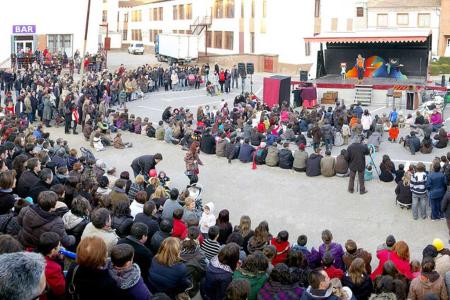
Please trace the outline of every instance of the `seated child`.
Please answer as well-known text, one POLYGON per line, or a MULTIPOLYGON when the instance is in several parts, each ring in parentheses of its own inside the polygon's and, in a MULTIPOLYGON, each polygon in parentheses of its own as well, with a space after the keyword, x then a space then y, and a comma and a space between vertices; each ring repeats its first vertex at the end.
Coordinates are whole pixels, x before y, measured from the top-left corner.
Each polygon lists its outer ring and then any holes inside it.
POLYGON ((101 136, 100 133, 96 132, 94 137, 93 142, 94 147, 97 152, 101 151, 105 151, 106 149, 101 140, 101 136))
POLYGON ((121 135, 122 137, 121 133, 117 133, 114 139, 113 144, 114 148, 119 149, 123 149, 132 147, 132 143, 124 143, 122 140, 121 135))
POLYGON ((60 237, 57 233, 53 232, 45 232, 40 235, 39 241, 38 250, 44 257, 46 262, 45 273, 46 281, 49 288, 49 294, 45 295, 50 299, 57 299, 63 297, 65 293, 65 280, 63 272, 61 265, 61 258, 59 254, 60 246, 60 237))
POLYGON ((402 179, 405 174, 405 169, 404 171, 405 167, 404 164, 399 164, 398 169, 399 170, 396 170, 395 182, 397 183, 402 180, 402 179))
POLYGON ((158 177, 162 186, 168 186, 170 183, 170 179, 166 174, 164 171, 160 171, 158 177))
POLYGON ((397 139, 399 134, 399 129, 397 124, 395 122, 389 130, 389 136, 388 140, 392 142, 396 142, 397 139))
POLYGON ((370 163, 368 166, 367 164, 364 174, 364 181, 371 181, 373 178, 373 171, 372 166, 370 163))

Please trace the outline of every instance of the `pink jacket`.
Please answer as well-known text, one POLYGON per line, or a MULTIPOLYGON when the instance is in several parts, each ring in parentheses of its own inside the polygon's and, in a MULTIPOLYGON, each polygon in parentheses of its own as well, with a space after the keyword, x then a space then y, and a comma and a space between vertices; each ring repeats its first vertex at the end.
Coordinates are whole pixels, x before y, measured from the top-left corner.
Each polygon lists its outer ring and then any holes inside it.
POLYGON ((377 267, 370 276, 373 282, 377 276, 378 276, 382 274, 383 267, 384 263, 388 261, 388 260, 392 261, 400 273, 407 277, 411 281, 414 277, 411 271, 410 265, 409 261, 403 259, 398 256, 396 252, 385 249, 377 252, 377 256, 379 260, 379 264, 377 267))
POLYGON ((437 113, 431 115, 430 120, 432 124, 442 124, 443 120, 442 121, 442 116, 441 114, 437 112, 437 113))

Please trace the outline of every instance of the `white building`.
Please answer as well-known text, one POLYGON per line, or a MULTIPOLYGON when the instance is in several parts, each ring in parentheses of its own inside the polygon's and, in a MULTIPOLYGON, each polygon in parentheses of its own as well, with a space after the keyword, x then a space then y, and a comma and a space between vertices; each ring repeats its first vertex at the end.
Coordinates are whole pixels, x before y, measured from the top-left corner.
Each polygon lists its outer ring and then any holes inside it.
POLYGON ((153 46, 158 33, 191 33, 195 26, 190 26, 203 21, 207 16, 207 34, 205 28, 193 32, 199 34, 199 50, 209 54, 228 55, 237 55, 254 54, 258 55, 271 54, 278 55, 278 69, 297 73, 300 65, 311 66, 315 61, 315 49, 304 42, 303 37, 314 35, 314 0, 283 0, 280 6, 280 0, 179 0, 154 1, 150 0, 143 4, 136 1, 119 1, 119 30, 122 34, 122 43, 127 44, 134 42, 140 42, 148 46, 153 46))
POLYGON ((380 31, 396 29, 401 30, 415 30, 422 31, 425 29, 429 29, 432 33, 432 54, 437 55, 438 49, 440 13, 440 0, 368 0, 368 29, 375 29, 380 31))
MULTIPOLYGON (((0 20, 0 35, 3 40, 0 44, 0 63, 7 61, 10 57, 11 53, 16 52, 21 49, 28 48, 32 50, 43 50, 47 48, 52 52, 65 51, 70 57, 78 49, 82 52, 84 39, 88 0, 60 0, 56 1, 52 0, 24 0, 22 1, 3 1, 1 5, 2 14, 0 20)), ((91 5, 89 21, 89 29, 86 50, 89 52, 97 52, 99 41, 99 24, 101 23, 102 3, 100 0, 91 0, 91 5)))

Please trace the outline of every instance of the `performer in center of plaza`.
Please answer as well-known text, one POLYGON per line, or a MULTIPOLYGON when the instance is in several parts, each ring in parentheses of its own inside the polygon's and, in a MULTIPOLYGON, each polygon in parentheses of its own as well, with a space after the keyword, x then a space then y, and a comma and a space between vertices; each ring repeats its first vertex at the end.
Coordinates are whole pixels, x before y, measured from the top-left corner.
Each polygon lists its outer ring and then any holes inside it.
POLYGON ((361 54, 358 54, 356 61, 356 65, 358 78, 358 84, 362 84, 363 79, 364 75, 365 68, 364 67, 365 62, 365 58, 363 58, 361 54))

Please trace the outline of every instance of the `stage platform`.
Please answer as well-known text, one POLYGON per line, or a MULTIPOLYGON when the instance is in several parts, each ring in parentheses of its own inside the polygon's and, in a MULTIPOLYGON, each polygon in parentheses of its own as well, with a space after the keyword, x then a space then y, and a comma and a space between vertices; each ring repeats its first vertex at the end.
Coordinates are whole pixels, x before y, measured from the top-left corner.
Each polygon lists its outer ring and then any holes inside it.
MULTIPOLYGON (((373 89, 377 89, 386 90, 391 88, 400 89, 405 89, 409 86, 414 86, 423 88, 427 86, 434 86, 434 83, 427 84, 426 78, 418 76, 412 76, 405 80, 399 80, 391 78, 364 78, 362 85, 372 86, 373 89)), ((344 79, 339 75, 327 75, 320 78, 313 80, 317 88, 327 88, 354 89, 356 84, 357 86, 359 81, 355 78, 350 78, 344 79)))

